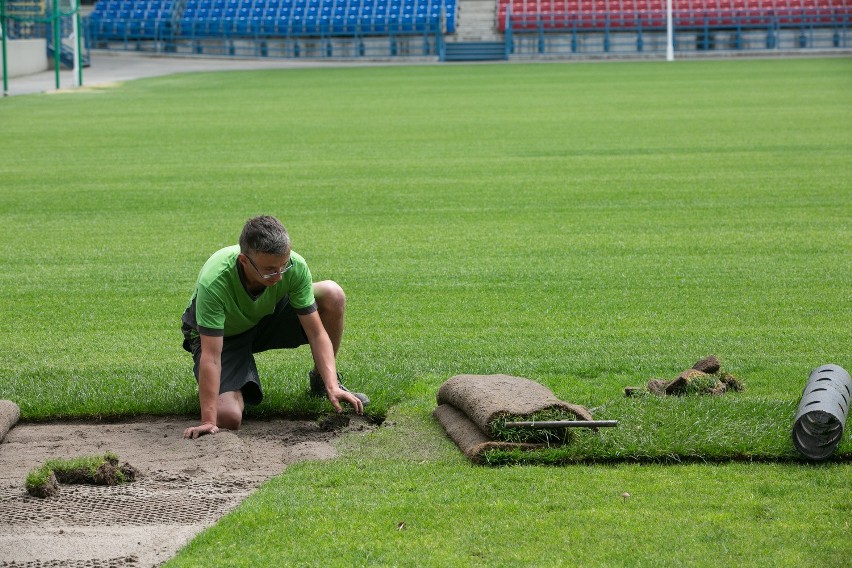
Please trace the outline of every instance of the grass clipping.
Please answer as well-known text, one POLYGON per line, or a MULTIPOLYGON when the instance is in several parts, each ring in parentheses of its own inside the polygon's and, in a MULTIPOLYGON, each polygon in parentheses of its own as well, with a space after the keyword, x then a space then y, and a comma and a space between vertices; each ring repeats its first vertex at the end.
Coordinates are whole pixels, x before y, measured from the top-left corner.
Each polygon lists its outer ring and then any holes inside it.
POLYGON ((109 452, 103 455, 83 457, 66 460, 49 460, 39 468, 31 471, 27 477, 25 484, 27 492, 34 497, 45 498, 55 496, 59 491, 59 483, 106 485, 111 486, 134 481, 139 472, 134 467, 127 463, 119 464, 119 458, 114 454, 109 452))

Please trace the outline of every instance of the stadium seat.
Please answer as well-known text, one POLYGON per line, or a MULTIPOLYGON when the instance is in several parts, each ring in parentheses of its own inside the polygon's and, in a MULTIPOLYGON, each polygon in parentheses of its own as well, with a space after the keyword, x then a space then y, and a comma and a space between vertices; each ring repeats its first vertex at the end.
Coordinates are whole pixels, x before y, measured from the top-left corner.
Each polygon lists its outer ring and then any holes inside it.
POLYGON ((162 35, 162 31, 170 26, 174 15, 174 3, 170 0, 129 0, 122 2, 114 0, 101 0, 94 7, 89 17, 89 31, 94 41, 157 39, 162 35))
MULTIPOLYGON (((443 12, 447 31, 453 34, 456 24, 457 0, 185 0, 184 4, 172 0, 98 0, 88 20, 88 30, 94 40, 154 39, 163 36, 166 29, 188 36, 232 34, 269 36, 294 34, 385 34, 389 33, 420 34, 436 28, 443 12), (175 13, 175 6, 182 6, 180 13, 175 13)), ((505 31, 507 14, 511 13, 511 26, 514 31, 560 31, 585 30, 664 29, 666 22, 666 0, 495 0, 495 29, 505 31)), ((675 26, 693 29, 746 27, 761 28, 809 25, 830 27, 852 14, 852 0, 672 0, 675 26)))
MULTIPOLYGON (((664 28, 666 23, 666 0, 498 0, 495 27, 502 32, 506 27, 506 14, 511 13, 512 29, 516 31, 538 31, 540 24, 545 30, 568 31, 574 28, 586 30, 607 26, 611 28, 664 28)), ((673 18, 676 26, 699 28, 706 26, 724 28, 739 26, 754 27, 768 27, 774 24, 785 25, 800 25, 805 21, 812 25, 835 26, 837 19, 852 14, 852 0, 673 0, 673 18)))

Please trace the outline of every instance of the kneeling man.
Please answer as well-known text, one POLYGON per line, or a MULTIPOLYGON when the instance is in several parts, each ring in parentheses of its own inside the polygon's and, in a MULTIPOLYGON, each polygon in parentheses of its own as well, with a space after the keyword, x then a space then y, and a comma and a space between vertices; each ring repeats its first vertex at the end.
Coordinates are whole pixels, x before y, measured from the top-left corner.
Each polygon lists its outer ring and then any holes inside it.
POLYGON ((271 216, 260 216, 247 220, 238 244, 215 252, 202 267, 190 302, 182 317, 183 347, 193 355, 201 412, 201 424, 184 430, 184 438, 192 438, 218 432, 219 428, 239 429, 246 404, 260 404, 263 394, 253 354, 271 349, 294 348, 309 343, 315 367, 308 373, 311 391, 314 395, 327 397, 337 412, 342 412, 342 403, 349 403, 359 415, 369 400, 364 394, 350 392, 341 384, 335 360, 342 339, 346 298, 340 286, 332 281, 313 282, 305 259, 291 250, 289 235, 279 220, 271 216))

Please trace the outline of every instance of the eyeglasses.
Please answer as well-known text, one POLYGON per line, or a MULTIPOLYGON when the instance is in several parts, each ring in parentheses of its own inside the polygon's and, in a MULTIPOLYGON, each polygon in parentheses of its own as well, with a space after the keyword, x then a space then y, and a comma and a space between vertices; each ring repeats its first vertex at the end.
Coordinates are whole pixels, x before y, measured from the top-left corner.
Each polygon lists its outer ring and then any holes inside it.
POLYGON ((248 259, 258 274, 262 279, 267 280, 280 276, 289 271, 293 266, 293 262, 292 258, 289 259, 287 264, 281 269, 279 271, 268 274, 262 274, 259 269, 250 256, 245 255, 248 259))

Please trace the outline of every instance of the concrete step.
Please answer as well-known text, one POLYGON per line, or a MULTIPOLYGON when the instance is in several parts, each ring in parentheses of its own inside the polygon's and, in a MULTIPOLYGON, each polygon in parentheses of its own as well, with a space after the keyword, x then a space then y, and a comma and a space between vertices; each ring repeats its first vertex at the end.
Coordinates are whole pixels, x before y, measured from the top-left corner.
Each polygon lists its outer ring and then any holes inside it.
POLYGON ((484 42, 462 41, 461 42, 449 43, 445 43, 445 61, 493 61, 506 59, 505 42, 484 42))
POLYGON ((503 37, 496 32, 496 0, 458 0, 458 17, 456 30, 458 41, 480 43, 499 41, 503 37))

